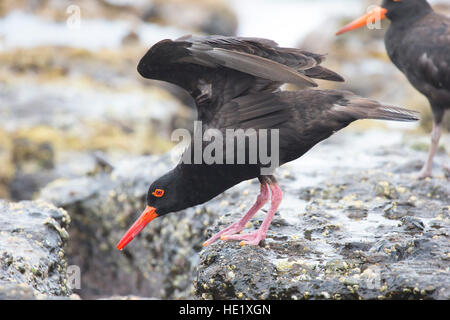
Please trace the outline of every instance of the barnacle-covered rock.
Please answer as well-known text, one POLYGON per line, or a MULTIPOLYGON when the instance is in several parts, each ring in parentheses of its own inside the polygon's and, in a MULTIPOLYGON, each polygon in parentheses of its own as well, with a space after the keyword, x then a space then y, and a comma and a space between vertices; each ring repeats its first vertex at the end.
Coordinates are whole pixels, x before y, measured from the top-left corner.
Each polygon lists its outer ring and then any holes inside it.
MULTIPOLYGON (((366 143, 372 133, 356 134, 347 130, 317 147, 309 160, 301 159, 278 170, 279 182, 283 190, 284 199, 270 227, 267 239, 258 247, 240 246, 238 242, 218 242, 205 248, 201 246, 204 240, 241 217, 256 199, 259 189, 257 180, 241 183, 205 204, 156 219, 121 253, 116 248, 117 242, 143 209, 148 186, 177 162, 178 158, 169 155, 132 158, 118 163, 112 170, 81 178, 55 181, 43 190, 40 197, 66 209, 73 220, 70 230, 69 262, 80 266, 83 271, 81 297, 138 296, 161 298, 242 299, 334 299, 422 298, 433 299, 450 298, 448 265, 450 185, 438 169, 435 178, 421 181, 416 180, 408 163, 424 158, 427 153, 409 148, 406 143, 380 147, 392 133, 376 132, 378 144, 366 143), (361 166, 355 165, 361 153, 372 160, 361 166), (363 145, 362 150, 355 150, 354 144, 363 145), (407 167, 406 171, 397 172, 402 165, 407 167), (394 157, 401 148, 402 157, 394 157), (322 165, 321 159, 326 159, 327 166, 322 165)), ((265 216, 262 209, 250 222, 244 232, 258 228, 265 216)), ((441 162, 444 156, 440 153, 436 159, 441 162)))
MULTIPOLYGON (((322 152, 326 151, 327 167, 323 179, 317 179, 312 168, 305 169, 295 163, 288 169, 299 180, 278 179, 283 191, 283 201, 269 230, 268 237, 258 246, 240 246, 238 242, 222 242, 206 247, 201 253, 195 284, 196 296, 201 299, 450 299, 450 271, 448 262, 450 249, 450 185, 446 177, 441 174, 433 179, 417 180, 413 174, 417 169, 409 164, 417 162, 418 152, 404 146, 375 148, 369 152, 375 165, 371 168, 356 168, 354 162, 347 164, 335 160, 340 143, 339 139, 331 139, 330 145, 320 145, 316 161, 320 161, 322 152), (391 158, 400 147, 403 160, 391 158), (303 185, 306 178, 308 185, 303 185)), ((236 220, 244 213, 234 209, 232 214, 224 214, 208 231, 208 237, 236 220)), ((235 192, 240 193, 245 187, 248 203, 258 195, 256 183, 253 187, 237 186, 235 192)), ((253 219, 244 233, 258 228, 264 217, 264 212, 260 212, 253 219)), ((224 200, 231 199, 231 193, 224 200)))
MULTIPOLYGON (((450 299, 450 271, 448 265, 450 246, 450 222, 449 217, 450 187, 446 179, 435 179, 424 182, 415 180, 410 176, 391 176, 380 170, 373 170, 361 181, 353 180, 356 174, 346 173, 336 175, 333 180, 327 179, 326 183, 333 190, 341 190, 337 185, 343 182, 349 187, 339 193, 343 197, 339 200, 321 199, 321 192, 309 194, 309 199, 304 211, 298 215, 292 208, 281 207, 272 224, 267 239, 259 246, 240 246, 238 242, 220 242, 202 251, 195 284, 197 297, 204 299, 427 299, 450 299), (381 181, 383 186, 402 185, 401 191, 396 197, 410 199, 414 204, 397 203, 383 196, 391 192, 383 192, 381 197, 375 186, 379 186, 381 181), (446 196, 438 199, 414 193, 416 186, 421 185, 422 190, 442 189, 446 196), (352 188, 360 190, 359 201, 365 206, 363 212, 355 201, 355 195, 351 193, 352 188)), ((239 213, 225 216, 207 233, 212 234, 238 219, 239 213)), ((290 190, 289 182, 280 181, 283 190, 290 190)), ((284 193, 284 201, 288 201, 293 197, 289 191, 284 193)), ((256 197, 257 189, 253 188, 248 197, 256 197)), ((300 194, 304 195, 309 188, 301 188, 300 194)), ((259 222, 263 219, 260 213, 255 219, 259 222)), ((257 228, 260 223, 254 223, 254 227, 244 232, 257 228)))
POLYGON ((57 297, 69 297, 72 292, 67 272, 67 265, 65 251, 65 246, 68 240, 67 228, 70 222, 70 218, 67 212, 42 201, 12 203, 0 200, 0 299, 38 299, 57 297))
POLYGON ((65 208, 69 213, 72 219, 68 252, 71 264, 79 265, 83 272, 80 295, 84 297, 126 296, 131 295, 162 298, 184 298, 193 296, 193 286, 192 281, 194 270, 197 264, 197 254, 204 239, 204 232, 208 225, 212 223, 212 215, 207 212, 206 207, 200 210, 193 208, 170 215, 147 226, 140 236, 121 252, 116 249, 117 244, 123 234, 138 216, 145 206, 145 197, 150 184, 173 165, 170 157, 166 155, 134 158, 121 162, 109 173, 103 172, 92 176, 68 180, 58 180, 48 185, 41 193, 40 198, 65 208))

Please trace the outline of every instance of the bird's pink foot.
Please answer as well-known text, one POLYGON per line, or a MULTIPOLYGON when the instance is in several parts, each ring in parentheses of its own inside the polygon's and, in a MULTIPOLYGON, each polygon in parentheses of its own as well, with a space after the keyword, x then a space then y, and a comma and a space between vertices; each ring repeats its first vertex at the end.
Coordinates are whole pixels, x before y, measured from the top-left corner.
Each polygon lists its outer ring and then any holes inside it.
POLYGON ((422 180, 427 178, 431 178, 432 176, 432 171, 425 168, 423 168, 416 176, 417 179, 422 180))
POLYGON ((265 232, 261 230, 258 230, 247 234, 243 234, 227 235, 221 237, 221 239, 226 241, 229 240, 241 240, 240 245, 242 246, 246 244, 253 245, 258 245, 260 241, 264 240, 266 237, 266 232, 265 232))
POLYGON ((267 231, 274 216, 281 202, 282 198, 282 193, 274 178, 272 176, 272 180, 269 184, 272 193, 271 202, 271 206, 269 210, 265 219, 258 230, 247 234, 224 235, 220 238, 223 240, 241 240, 241 244, 242 246, 246 244, 253 245, 258 245, 260 241, 266 239, 267 231))
POLYGON ((242 231, 243 227, 240 226, 238 222, 237 222, 222 230, 214 235, 202 244, 204 245, 202 246, 206 246, 211 244, 218 240, 218 239, 227 235, 232 235, 236 233, 238 233, 242 231))
POLYGON ((241 220, 237 222, 222 230, 203 243, 203 247, 209 245, 213 243, 223 236, 227 236, 235 234, 241 232, 245 227, 247 223, 256 213, 260 208, 262 208, 269 198, 269 192, 267 184, 261 182, 260 189, 260 193, 255 203, 241 220))

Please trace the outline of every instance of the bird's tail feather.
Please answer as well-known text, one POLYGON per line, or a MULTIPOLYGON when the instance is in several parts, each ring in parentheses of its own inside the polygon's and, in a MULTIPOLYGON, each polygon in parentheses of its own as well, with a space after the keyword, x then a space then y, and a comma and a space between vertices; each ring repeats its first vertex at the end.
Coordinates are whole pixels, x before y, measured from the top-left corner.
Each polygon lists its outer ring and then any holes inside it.
POLYGON ((393 106, 389 106, 381 105, 380 107, 370 111, 368 114, 368 118, 371 119, 389 120, 398 121, 406 121, 404 122, 419 121, 419 114, 418 112, 403 108, 393 106))
POLYGON ((336 108, 342 108, 341 111, 345 108, 345 112, 350 114, 356 119, 370 119, 387 120, 408 122, 417 121, 419 120, 419 112, 418 112, 404 108, 389 105, 385 105, 373 100, 357 97, 351 97, 348 101, 346 107, 338 105, 337 104, 336 108))

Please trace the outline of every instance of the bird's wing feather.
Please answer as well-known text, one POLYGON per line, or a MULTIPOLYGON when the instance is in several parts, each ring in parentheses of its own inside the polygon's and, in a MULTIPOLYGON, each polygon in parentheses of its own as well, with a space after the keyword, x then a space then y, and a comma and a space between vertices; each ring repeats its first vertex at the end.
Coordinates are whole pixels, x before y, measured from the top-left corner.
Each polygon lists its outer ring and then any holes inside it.
POLYGON ((322 62, 324 57, 324 56, 293 48, 283 48, 278 46, 278 44, 270 40, 259 38, 235 37, 210 36, 208 37, 194 37, 185 40, 191 42, 193 47, 197 47, 206 50, 210 50, 214 48, 218 48, 245 53, 256 56, 269 59, 296 70, 303 70, 308 69, 322 62))
POLYGON ((339 126, 348 124, 353 121, 360 119, 372 119, 402 121, 418 121, 418 113, 408 109, 380 103, 374 100, 360 97, 348 91, 336 90, 304 90, 302 91, 255 94, 245 96, 234 99, 220 108, 210 126, 220 129, 228 128, 257 129, 268 129, 281 127, 285 124, 293 124, 300 127, 296 129, 299 133, 311 126, 325 126, 332 130, 336 130, 335 122, 340 122, 339 126))
POLYGON ((208 48, 204 46, 193 46, 187 50, 193 52, 194 60, 201 61, 207 66, 216 65, 232 69, 255 76, 256 77, 282 83, 291 83, 303 86, 316 87, 317 85, 314 81, 305 75, 287 66, 270 59, 247 53, 220 48, 208 48))
POLYGON ((211 121, 217 109, 228 102, 243 95, 265 92, 276 92, 283 83, 294 83, 305 87, 316 86, 314 81, 309 77, 337 81, 344 81, 339 75, 319 65, 323 60, 325 56, 296 49, 278 47, 276 43, 270 40, 257 38, 227 37, 218 36, 198 37, 186 36, 174 41, 165 40, 152 47, 146 55, 142 58, 138 68, 139 73, 145 77, 171 82, 180 86, 187 90, 195 99, 198 111, 198 118, 206 123, 211 121))
MULTIPOLYGON (((345 81, 342 77, 336 73, 323 67, 319 66, 325 59, 325 55, 317 54, 299 49, 279 47, 278 44, 270 40, 260 38, 232 37, 211 36, 206 38, 197 38, 193 37, 184 39, 192 43, 190 50, 199 56, 209 55, 209 62, 212 60, 220 65, 232 68, 247 73, 258 72, 262 68, 267 67, 271 68, 269 73, 255 74, 255 76, 271 80, 277 81, 276 76, 280 77, 280 82, 291 83, 295 83, 304 86, 316 86, 316 84, 307 77, 335 81, 345 81), (277 72, 287 72, 292 76, 288 78, 284 75, 277 74, 277 72), (238 62, 236 65, 232 62, 238 62)), ((208 61, 202 61, 208 63, 208 61)))
POLYGON ((413 111, 393 106, 381 104, 376 101, 360 97, 350 92, 337 90, 301 90, 299 91, 285 91, 274 93, 253 94, 234 99, 220 108, 207 129, 213 128, 224 132, 225 129, 241 129, 245 130, 252 129, 256 130, 265 129, 279 129, 279 137, 280 159, 283 164, 299 157, 313 146, 358 119, 375 119, 401 121, 418 121, 418 114, 413 111))

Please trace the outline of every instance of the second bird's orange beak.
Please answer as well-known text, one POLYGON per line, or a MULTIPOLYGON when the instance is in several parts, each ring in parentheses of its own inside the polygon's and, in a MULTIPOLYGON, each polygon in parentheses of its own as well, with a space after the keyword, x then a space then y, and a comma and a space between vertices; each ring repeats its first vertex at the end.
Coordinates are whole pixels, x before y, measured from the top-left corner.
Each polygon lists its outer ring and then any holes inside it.
POLYGON ((336 35, 340 35, 347 32, 367 25, 375 22, 380 21, 386 18, 386 14, 388 11, 387 9, 380 7, 376 7, 376 8, 365 15, 353 21, 341 29, 336 33, 336 35))
POLYGON ((125 246, 129 243, 143 230, 146 225, 158 216, 156 213, 156 208, 148 206, 146 208, 139 218, 129 229, 119 242, 117 246, 117 249, 121 251, 125 246))

